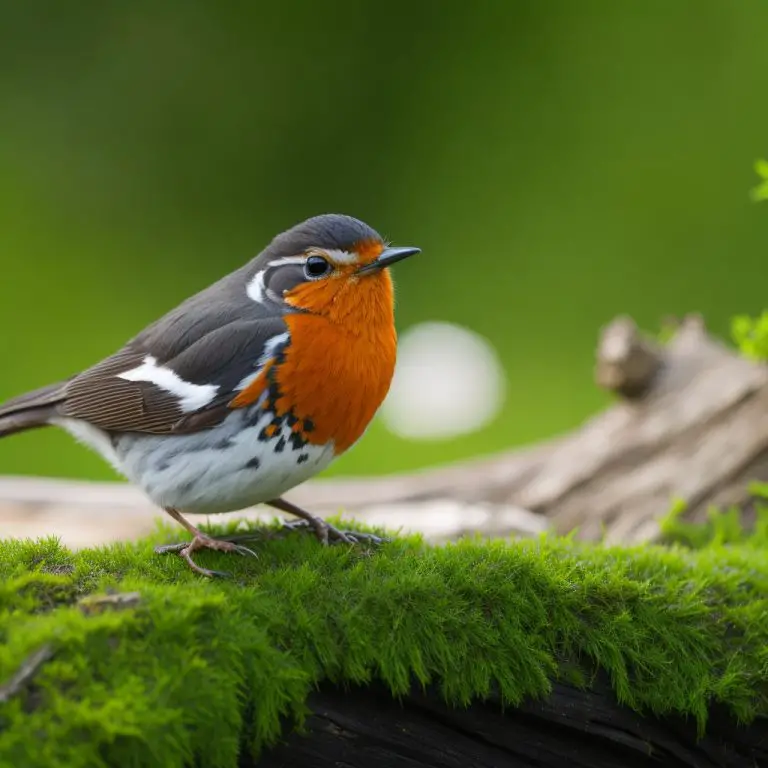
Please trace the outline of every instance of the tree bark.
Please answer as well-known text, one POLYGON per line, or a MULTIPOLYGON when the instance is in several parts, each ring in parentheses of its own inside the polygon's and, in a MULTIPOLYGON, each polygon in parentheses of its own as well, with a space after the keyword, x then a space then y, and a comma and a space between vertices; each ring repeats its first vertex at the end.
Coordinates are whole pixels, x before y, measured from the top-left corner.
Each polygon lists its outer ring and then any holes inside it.
POLYGON ((609 685, 603 679, 587 692, 556 682, 549 697, 502 711, 497 701, 478 702, 465 709, 447 707, 434 691, 413 693, 397 702, 380 685, 343 691, 326 685, 310 697, 307 733, 289 733, 284 743, 262 755, 258 762, 244 754, 240 766, 315 768, 486 768, 649 768, 663 766, 670 768, 750 768, 768 764, 768 720, 758 720, 747 726, 738 726, 726 712, 713 707, 704 738, 698 739, 693 719, 644 717, 617 703, 609 685))

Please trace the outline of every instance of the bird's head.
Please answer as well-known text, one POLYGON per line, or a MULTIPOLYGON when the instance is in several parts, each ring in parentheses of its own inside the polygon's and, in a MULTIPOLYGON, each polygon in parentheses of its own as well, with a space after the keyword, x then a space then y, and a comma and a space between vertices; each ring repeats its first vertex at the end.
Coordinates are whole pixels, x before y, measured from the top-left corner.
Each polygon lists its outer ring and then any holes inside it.
POLYGON ((393 322, 393 289, 389 266, 421 251, 417 247, 389 247, 377 232, 361 221, 345 215, 328 214, 310 218, 277 236, 257 260, 258 270, 248 285, 249 295, 256 300, 266 298, 283 302, 289 308, 327 317, 330 321, 342 323, 353 320, 358 323, 393 322))

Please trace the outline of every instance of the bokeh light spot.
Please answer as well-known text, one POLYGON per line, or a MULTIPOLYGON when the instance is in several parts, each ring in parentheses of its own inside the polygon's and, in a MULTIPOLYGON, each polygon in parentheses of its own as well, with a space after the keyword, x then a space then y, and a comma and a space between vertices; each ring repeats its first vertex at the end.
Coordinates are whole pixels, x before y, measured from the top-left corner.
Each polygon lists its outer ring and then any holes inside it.
POLYGON ((477 430, 488 424, 498 413, 504 400, 505 372, 494 349, 487 339, 462 326, 443 322, 425 322, 411 328, 400 337, 396 371, 389 394, 382 407, 381 415, 386 427, 398 436, 410 439, 447 439, 477 430))

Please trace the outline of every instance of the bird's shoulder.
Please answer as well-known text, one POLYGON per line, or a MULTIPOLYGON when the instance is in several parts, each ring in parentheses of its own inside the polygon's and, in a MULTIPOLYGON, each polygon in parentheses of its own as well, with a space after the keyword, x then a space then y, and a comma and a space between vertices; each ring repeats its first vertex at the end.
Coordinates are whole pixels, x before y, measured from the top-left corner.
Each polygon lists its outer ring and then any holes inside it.
POLYGON ((107 431, 125 431, 161 434, 184 432, 214 426, 226 416, 233 400, 290 341, 283 310, 279 306, 251 300, 246 293, 241 274, 231 277, 192 297, 135 336, 122 349, 71 379, 65 387, 62 415, 87 421, 107 431))

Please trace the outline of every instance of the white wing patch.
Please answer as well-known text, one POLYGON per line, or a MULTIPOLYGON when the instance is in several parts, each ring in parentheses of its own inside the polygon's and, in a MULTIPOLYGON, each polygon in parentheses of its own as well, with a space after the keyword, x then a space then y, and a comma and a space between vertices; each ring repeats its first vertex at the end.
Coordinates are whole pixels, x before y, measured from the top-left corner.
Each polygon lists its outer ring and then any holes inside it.
POLYGON ((242 379, 235 389, 239 391, 246 389, 259 375, 264 367, 280 348, 288 343, 290 339, 290 335, 287 331, 272 337, 265 342, 264 349, 257 362, 255 371, 242 379))
POLYGON ((179 398, 179 406, 183 412, 197 411, 207 405, 215 398, 220 386, 211 384, 203 385, 191 383, 184 380, 169 368, 158 365, 156 359, 148 354, 140 366, 117 375, 117 377, 128 381, 138 382, 142 381, 151 383, 171 394, 179 398))

